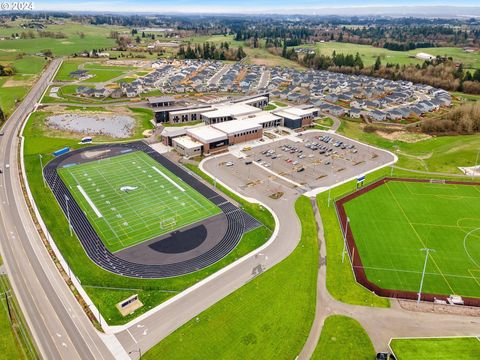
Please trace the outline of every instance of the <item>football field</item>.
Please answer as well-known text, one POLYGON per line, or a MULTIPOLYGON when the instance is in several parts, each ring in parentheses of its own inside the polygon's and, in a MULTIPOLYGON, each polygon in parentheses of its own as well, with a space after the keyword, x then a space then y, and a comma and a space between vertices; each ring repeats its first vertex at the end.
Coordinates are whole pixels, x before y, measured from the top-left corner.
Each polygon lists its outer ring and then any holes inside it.
POLYGON ((368 279, 382 288, 418 292, 423 268, 426 256, 425 248, 432 249, 428 258, 423 289, 423 293, 480 297, 480 186, 436 183, 390 181, 348 201, 344 205, 359 254, 363 266, 368 279))
POLYGON ((156 161, 140 150, 129 153, 57 169, 58 173, 69 189, 92 225, 108 249, 114 252, 159 236, 220 213, 219 208, 156 161))

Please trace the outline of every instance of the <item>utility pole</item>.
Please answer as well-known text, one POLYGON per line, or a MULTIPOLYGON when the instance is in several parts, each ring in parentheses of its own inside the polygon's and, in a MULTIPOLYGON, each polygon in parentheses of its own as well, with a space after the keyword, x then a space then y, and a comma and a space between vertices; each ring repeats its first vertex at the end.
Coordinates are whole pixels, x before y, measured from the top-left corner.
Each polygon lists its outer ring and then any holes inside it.
POLYGON ((344 245, 342 253, 342 264, 344 261, 346 249, 347 234, 348 230, 348 226, 349 222, 350 222, 349 217, 347 217, 345 226, 344 237, 344 245))
POLYGON ((420 285, 420 289, 419 289, 417 302, 418 304, 420 303, 422 290, 424 279, 425 273, 429 255, 430 252, 435 252, 435 250, 430 248, 422 248, 421 251, 425 251, 426 253, 422 275, 420 285))
POLYGON ((70 216, 69 207, 69 199, 67 195, 66 194, 64 195, 66 203, 67 216, 69 225, 70 234, 72 237, 72 229, 70 216))

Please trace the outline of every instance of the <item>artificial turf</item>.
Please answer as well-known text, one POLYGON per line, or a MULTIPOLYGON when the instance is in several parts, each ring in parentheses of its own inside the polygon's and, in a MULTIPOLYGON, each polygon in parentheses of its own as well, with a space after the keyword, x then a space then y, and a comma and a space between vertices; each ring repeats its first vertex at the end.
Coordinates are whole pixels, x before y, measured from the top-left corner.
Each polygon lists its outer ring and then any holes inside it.
POLYGON ((221 212, 218 207, 143 152, 137 151, 58 169, 59 174, 66 184, 100 237, 109 250, 113 252, 159 236, 210 217, 221 212))
POLYGON ((382 288, 418 292, 426 253, 420 249, 428 248, 433 249, 428 258, 423 289, 424 293, 449 295, 453 294, 471 297, 480 297, 480 186, 471 185, 443 184, 426 182, 421 183, 398 181, 389 181, 345 203, 345 208, 364 269, 368 279, 382 288))

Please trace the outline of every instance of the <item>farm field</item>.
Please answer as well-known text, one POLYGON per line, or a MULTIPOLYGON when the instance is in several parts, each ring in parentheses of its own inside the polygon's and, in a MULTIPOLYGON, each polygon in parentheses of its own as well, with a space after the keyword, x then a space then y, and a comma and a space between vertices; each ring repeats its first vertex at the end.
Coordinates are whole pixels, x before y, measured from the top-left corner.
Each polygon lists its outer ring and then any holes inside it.
POLYGON ((447 47, 429 48, 420 48, 408 51, 394 51, 382 48, 372 47, 374 46, 339 42, 326 42, 313 45, 303 45, 298 47, 312 47, 324 55, 331 55, 334 50, 338 53, 350 54, 354 55, 358 52, 366 66, 374 64, 379 55, 384 65, 390 63, 403 65, 404 64, 420 64, 424 61, 411 57, 418 53, 422 52, 437 56, 437 55, 451 57, 456 61, 463 62, 466 68, 470 68, 474 69, 480 67, 480 59, 478 54, 465 52, 462 48, 447 47))
MULTIPOLYGON (((41 30, 55 32, 60 32, 64 34, 65 38, 40 38, 42 37, 8 40, 2 41, 1 48, 4 51, 8 51, 14 53, 21 53, 34 54, 49 49, 53 52, 54 56, 61 56, 72 55, 86 50, 108 48, 115 45, 115 39, 109 37, 111 31, 126 32, 127 28, 116 26, 90 25, 77 23, 67 20, 62 20, 55 24, 50 24, 41 30)), ((20 33, 27 31, 20 26, 25 20, 19 19, 13 22, 9 22, 9 28, 0 28, 0 36, 9 36, 13 33, 20 33)))
POLYGON ((399 181, 390 181, 344 203, 344 205, 358 250, 367 278, 372 282, 385 289, 401 290, 418 292, 425 258, 424 248, 431 248, 426 269, 422 293, 449 295, 453 294, 468 297, 480 297, 480 209, 480 186, 423 182, 419 183, 399 181))
POLYGON ((452 360, 462 359, 463 360, 473 360, 479 358, 480 350, 480 339, 475 337, 460 337, 458 338, 404 338, 392 339, 390 346, 394 352, 398 360, 421 360, 429 358, 431 359, 452 360))
POLYGON ((170 232, 220 213, 220 209, 147 155, 141 152, 131 153, 72 166, 64 167, 59 169, 59 174, 69 187, 75 199, 79 204, 100 237, 109 250, 114 252, 136 244, 170 232))
POLYGON ((15 68, 16 72, 13 76, 0 76, 0 109, 1 107, 8 117, 14 110, 17 102, 23 99, 46 63, 46 61, 43 57, 33 56, 24 56, 20 58, 16 58, 13 54, 3 52, 0 48, 0 64, 5 65, 10 65, 15 68))

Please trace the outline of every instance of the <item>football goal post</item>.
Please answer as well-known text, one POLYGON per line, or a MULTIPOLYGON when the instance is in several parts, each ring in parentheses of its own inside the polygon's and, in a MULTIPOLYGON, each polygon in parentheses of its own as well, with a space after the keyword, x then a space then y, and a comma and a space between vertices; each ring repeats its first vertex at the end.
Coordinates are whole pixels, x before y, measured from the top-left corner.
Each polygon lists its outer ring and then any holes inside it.
POLYGON ((166 218, 160 221, 160 225, 161 229, 171 229, 175 227, 176 225, 176 217, 168 217, 170 218, 166 218))

